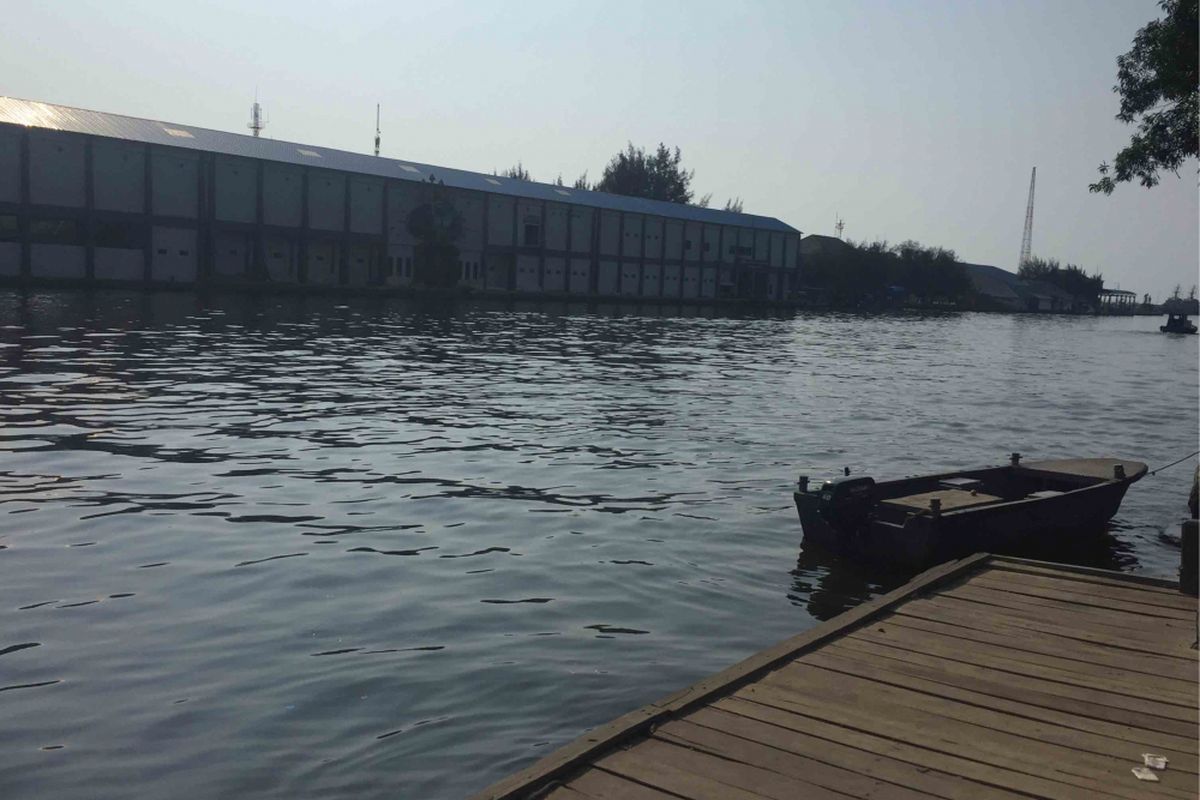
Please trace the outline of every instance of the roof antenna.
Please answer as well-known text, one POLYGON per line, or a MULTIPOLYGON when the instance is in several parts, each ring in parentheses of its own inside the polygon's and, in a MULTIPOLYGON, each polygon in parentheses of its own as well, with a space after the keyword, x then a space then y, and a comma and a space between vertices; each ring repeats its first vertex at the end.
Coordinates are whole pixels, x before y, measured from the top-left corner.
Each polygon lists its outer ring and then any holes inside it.
POLYGON ((255 95, 255 100, 252 106, 251 113, 251 119, 247 127, 252 130, 254 138, 258 138, 261 132, 265 127, 267 123, 263 116, 261 106, 258 101, 258 90, 256 86, 255 95))
POLYGON ((844 221, 840 217, 840 215, 835 215, 836 222, 835 226, 835 230, 837 238, 842 239, 844 230, 844 221))
POLYGON ((381 137, 380 124, 380 105, 377 103, 377 109, 376 128, 374 144, 374 155, 378 158, 380 151, 380 141, 381 137))

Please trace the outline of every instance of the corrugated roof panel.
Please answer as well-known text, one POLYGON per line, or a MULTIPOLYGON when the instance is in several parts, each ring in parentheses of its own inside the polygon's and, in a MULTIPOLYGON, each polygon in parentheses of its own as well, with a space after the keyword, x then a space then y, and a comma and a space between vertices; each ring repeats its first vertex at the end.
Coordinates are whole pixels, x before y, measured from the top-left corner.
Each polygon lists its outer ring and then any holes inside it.
POLYGON ((319 158, 323 168, 417 182, 432 180, 454 188, 494 192, 497 186, 506 194, 529 199, 550 200, 598 208, 793 233, 800 231, 775 218, 584 190, 566 191, 556 185, 510 179, 501 180, 484 174, 438 166, 400 162, 394 159, 219 131, 175 123, 168 123, 8 97, 0 96, 0 123, 71 132, 294 164, 311 165, 319 158))

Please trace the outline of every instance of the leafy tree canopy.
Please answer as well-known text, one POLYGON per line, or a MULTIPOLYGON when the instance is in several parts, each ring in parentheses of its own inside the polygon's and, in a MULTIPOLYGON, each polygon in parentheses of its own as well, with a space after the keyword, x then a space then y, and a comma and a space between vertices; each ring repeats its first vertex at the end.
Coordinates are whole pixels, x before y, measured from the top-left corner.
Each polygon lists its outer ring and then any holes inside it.
POLYGON ((1198 140, 1198 118, 1200 114, 1198 95, 1198 25, 1197 0, 1160 0, 1165 18, 1152 21, 1137 32, 1131 50, 1118 58, 1118 83, 1113 89, 1122 97, 1117 119, 1128 124, 1137 123, 1137 132, 1132 135, 1130 144, 1117 154, 1111 167, 1106 162, 1100 166, 1101 179, 1089 187, 1090 191, 1111 194, 1117 183, 1138 179, 1143 186, 1152 187, 1159 183, 1159 170, 1176 171, 1186 159, 1200 155, 1198 140))
POLYGON ((500 173, 500 176, 526 181, 533 181, 533 177, 527 169, 523 167, 523 163, 519 162, 517 164, 500 173))
POLYGON ((1103 278, 1099 275, 1088 275, 1084 269, 1074 264, 1061 265, 1058 260, 1033 257, 1019 267, 1018 276, 1027 280, 1043 280, 1075 296, 1096 300, 1103 289, 1103 278))
POLYGON ((661 143, 652 154, 630 142, 625 151, 616 154, 605 168, 602 176, 595 186, 596 190, 616 194, 689 204, 694 196, 691 187, 694 172, 683 168, 680 148, 676 147, 673 151, 661 143))

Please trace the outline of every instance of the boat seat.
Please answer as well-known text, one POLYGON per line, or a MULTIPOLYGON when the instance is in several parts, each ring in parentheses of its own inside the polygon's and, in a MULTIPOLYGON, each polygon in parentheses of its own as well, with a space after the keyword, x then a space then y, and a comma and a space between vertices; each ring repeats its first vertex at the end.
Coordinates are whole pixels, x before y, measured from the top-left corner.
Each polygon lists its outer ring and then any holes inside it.
POLYGON ((976 478, 962 477, 941 479, 938 484, 940 488, 947 489, 958 489, 968 491, 978 491, 983 489, 984 485, 982 481, 976 478))
POLYGON ((881 499, 880 504, 908 512, 929 510, 931 500, 940 499, 942 512, 994 503, 1003 502, 1003 497, 958 489, 941 489, 935 491, 925 492, 902 497, 881 499))

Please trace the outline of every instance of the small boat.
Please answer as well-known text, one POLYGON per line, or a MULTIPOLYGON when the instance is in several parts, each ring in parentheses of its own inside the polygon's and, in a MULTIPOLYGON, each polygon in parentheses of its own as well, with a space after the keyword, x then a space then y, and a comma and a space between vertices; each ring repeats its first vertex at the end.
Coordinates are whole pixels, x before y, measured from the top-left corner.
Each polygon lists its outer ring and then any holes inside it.
POLYGON ((1197 326, 1189 320, 1185 314, 1177 313, 1169 313, 1167 323, 1159 327, 1161 332, 1168 333, 1197 334, 1197 326))
POLYGON ((815 485, 801 475, 794 497, 806 541, 850 557, 915 569, 977 552, 1012 552, 1024 542, 1049 536, 1064 537, 1099 531, 1116 512, 1129 486, 1148 472, 1145 463, 1111 458, 1070 459, 1026 462, 1015 452, 1007 465, 877 482, 872 477, 847 475, 815 485))

